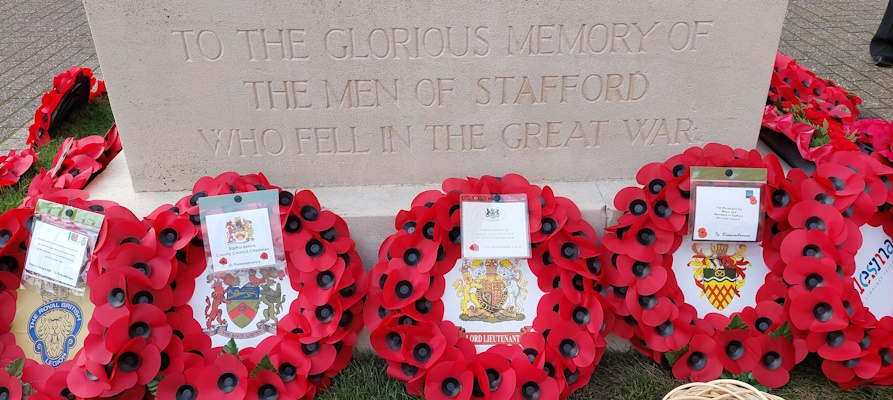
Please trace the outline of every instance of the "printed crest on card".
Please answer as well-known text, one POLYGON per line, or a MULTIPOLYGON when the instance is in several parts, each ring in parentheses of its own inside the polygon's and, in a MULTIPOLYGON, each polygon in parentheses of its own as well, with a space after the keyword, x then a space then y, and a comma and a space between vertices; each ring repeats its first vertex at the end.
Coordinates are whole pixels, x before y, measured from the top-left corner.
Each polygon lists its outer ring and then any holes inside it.
POLYGON ((239 244, 248 242, 254 240, 254 230, 252 226, 252 221, 237 215, 235 218, 226 222, 225 227, 227 230, 227 243, 232 244, 239 244))
MULTIPOLYGON (((203 295, 203 316, 202 323, 205 333, 224 342, 230 338, 241 339, 251 339, 274 333, 276 326, 288 303, 297 296, 285 278, 285 273, 275 268, 263 268, 258 270, 252 269, 223 272, 214 272, 208 269, 199 283, 206 285, 203 295)), ((194 311, 198 312, 195 307, 200 305, 193 304, 194 311)), ((192 304, 198 299, 193 298, 192 304)))
POLYGON ((461 278, 454 281, 452 285, 460 302, 461 312, 459 318, 463 321, 479 321, 492 323, 510 321, 522 321, 526 319, 524 312, 524 300, 526 300, 528 282, 521 269, 519 269, 517 259, 504 259, 500 260, 489 259, 485 260, 466 260, 460 268, 461 278))
POLYGON ((84 320, 84 313, 79 305, 68 300, 71 295, 70 289, 57 285, 43 284, 38 286, 42 305, 36 307, 28 320, 28 333, 34 352, 40 356, 42 362, 54 367, 58 366, 68 359, 78 342, 77 337, 82 328, 84 320))
POLYGON ((739 291, 745 284, 745 272, 750 263, 745 256, 746 246, 742 244, 731 245, 736 247, 733 254, 729 254, 730 244, 711 244, 707 250, 704 245, 696 243, 692 245, 693 256, 687 266, 693 268, 695 284, 701 289, 701 296, 706 296, 711 305, 718 311, 725 309, 736 296, 740 297, 739 291))

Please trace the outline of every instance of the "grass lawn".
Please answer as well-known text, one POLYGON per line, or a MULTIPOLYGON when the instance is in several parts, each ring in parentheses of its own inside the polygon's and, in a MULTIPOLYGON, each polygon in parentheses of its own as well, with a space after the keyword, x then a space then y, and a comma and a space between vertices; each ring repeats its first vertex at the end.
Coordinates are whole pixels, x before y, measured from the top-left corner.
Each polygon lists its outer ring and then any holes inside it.
MULTIPOLYGON (((602 359, 589 384, 573 395, 570 399, 660 399, 671 390, 682 383, 673 378, 669 368, 658 365, 635 352, 622 353, 610 352, 602 359)), ((334 386, 317 397, 324 400, 341 399, 417 399, 405 392, 405 384, 387 376, 385 362, 369 353, 357 353, 351 364, 336 377, 334 386)), ((40 167, 51 169, 52 160, 65 137, 72 136, 78 138, 90 135, 104 135, 114 121, 107 99, 99 99, 74 113, 53 135, 54 139, 50 145, 41 150, 39 157, 39 167, 35 167, 23 176, 19 184, 0 190, 0 205, 3 211, 16 207, 21 203, 31 178, 36 174, 40 167)), ((850 391, 841 390, 821 373, 821 360, 816 356, 811 356, 792 371, 790 383, 772 393, 790 400, 797 399, 893 399, 893 388, 865 387, 850 391)))

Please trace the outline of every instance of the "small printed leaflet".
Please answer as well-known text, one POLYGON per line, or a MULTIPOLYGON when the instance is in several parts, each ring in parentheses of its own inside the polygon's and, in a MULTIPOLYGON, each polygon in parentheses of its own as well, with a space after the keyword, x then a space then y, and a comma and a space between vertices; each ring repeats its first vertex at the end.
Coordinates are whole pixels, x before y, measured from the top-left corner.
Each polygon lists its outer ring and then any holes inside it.
POLYGON ((467 259, 530 258, 530 239, 527 200, 526 194, 519 194, 469 195, 461 195, 460 201, 462 256, 467 259))
POLYGON ((199 198, 200 213, 205 242, 205 248, 209 266, 216 272, 273 267, 284 269, 284 253, 278 211, 271 206, 278 204, 278 190, 268 190, 239 194, 199 198))
POLYGON ((692 167, 691 172, 692 196, 692 216, 691 221, 692 241, 759 241, 763 213, 762 186, 766 180, 766 170, 757 168, 732 168, 692 167))
POLYGON ((35 210, 33 231, 25 265, 25 274, 47 280, 83 291, 86 268, 104 218, 99 214, 43 200, 39 200, 35 210))

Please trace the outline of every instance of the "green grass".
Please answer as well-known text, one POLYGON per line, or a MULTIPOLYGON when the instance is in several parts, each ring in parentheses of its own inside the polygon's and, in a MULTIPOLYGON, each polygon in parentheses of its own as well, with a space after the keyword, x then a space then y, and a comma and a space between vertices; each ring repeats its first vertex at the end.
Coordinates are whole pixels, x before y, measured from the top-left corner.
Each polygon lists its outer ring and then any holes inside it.
MULTIPOLYGON (((609 352, 602 359, 589 384, 570 397, 574 400, 595 399, 660 399, 674 388, 682 384, 673 378, 669 368, 658 365, 635 352, 609 352)), ((91 135, 104 135, 114 120, 107 99, 99 99, 80 109, 74 111, 67 121, 51 134, 54 138, 51 144, 41 150, 38 164, 22 177, 19 184, 0 190, 0 212, 20 205, 30 182, 40 168, 51 169, 52 160, 64 138, 71 136, 79 138, 91 135)), ((383 360, 368 353, 357 353, 349 366, 337 376, 332 387, 316 398, 323 400, 354 399, 408 400, 417 398, 406 393, 404 383, 388 377, 386 373, 387 365, 383 360)), ((850 391, 840 389, 822 374, 821 361, 817 356, 811 356, 792 370, 790 382, 784 387, 770 392, 789 400, 804 399, 893 399, 893 388, 865 387, 850 391)))
MULTIPOLYGON (((675 381, 669 368, 663 367, 635 352, 626 352, 608 352, 602 359, 589 383, 571 396, 571 400, 606 399, 626 400, 659 399, 684 382, 675 381)), ((418 398, 406 393, 405 384, 387 376, 387 365, 383 360, 368 353, 357 353, 348 367, 337 376, 332 387, 317 397, 322 400, 355 399, 405 400, 418 398)), ((848 391, 839 388, 822 374, 820 366, 821 360, 815 356, 810 356, 792 371, 791 380, 786 386, 769 392, 789 400, 863 399, 868 400, 893 398, 893 388, 863 387, 848 391)))
MULTIPOLYGON (((83 107, 74 110, 67 120, 63 121, 55 131, 50 133, 53 139, 47 146, 41 149, 38 154, 38 161, 22 176, 17 184, 0 189, 0 212, 4 212, 10 209, 18 207, 22 202, 27 193, 28 187, 33 177, 37 175, 41 168, 51 170, 53 159, 57 153, 62 142, 68 137, 73 137, 77 139, 92 135, 98 135, 103 136, 114 123, 114 119, 107 97, 94 100, 83 107)), ((26 147, 25 143, 14 143, 15 148, 20 151, 26 147)))

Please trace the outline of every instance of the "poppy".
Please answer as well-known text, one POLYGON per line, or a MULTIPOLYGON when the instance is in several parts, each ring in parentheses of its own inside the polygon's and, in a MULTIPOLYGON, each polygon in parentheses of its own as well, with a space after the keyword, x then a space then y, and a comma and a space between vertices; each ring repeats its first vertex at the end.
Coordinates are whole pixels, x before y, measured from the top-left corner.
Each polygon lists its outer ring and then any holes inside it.
POLYGON ((516 374, 516 384, 513 398, 518 398, 526 400, 553 399, 558 398, 560 392, 557 384, 555 380, 550 378, 546 372, 542 369, 526 363, 521 363, 516 366, 513 364, 516 374))
POLYGON ((870 341, 865 330, 853 325, 851 325, 843 329, 829 332, 809 332, 806 337, 806 341, 807 349, 812 352, 816 352, 823 358, 827 360, 840 361, 844 361, 860 357, 863 353, 860 343, 864 340, 870 341))
POLYGON ((303 272, 310 272, 316 270, 325 270, 332 266, 338 256, 329 243, 323 239, 317 234, 313 234, 309 240, 304 245, 286 253, 290 262, 288 265, 289 269, 293 273, 298 271, 303 272))
POLYGON ((486 352, 475 355, 468 364, 468 368, 474 376, 473 381, 471 397, 476 399, 481 398, 485 398, 495 400, 508 400, 512 395, 515 389, 515 384, 516 376, 509 360, 501 356, 489 352, 486 352))
POLYGON ((143 245, 131 242, 126 242, 108 254, 108 262, 107 269, 112 270, 120 270, 132 268, 141 273, 134 275, 154 289, 160 289, 170 284, 176 274, 175 268, 176 262, 156 252, 154 245, 143 245))
POLYGON ((882 363, 879 355, 875 353, 867 353, 865 355, 842 361, 826 359, 822 361, 822 370, 828 378, 845 386, 856 386, 855 382, 848 385, 845 384, 858 378, 867 379, 873 378, 881 368, 882 363))
POLYGON ((0 369, 0 394, 6 394, 6 398, 10 400, 21 400, 23 395, 22 390, 22 384, 16 376, 12 376, 4 369, 0 369))
POLYGON ((390 270, 409 269, 411 268, 423 274, 428 273, 434 267, 437 256, 437 248, 435 242, 426 239, 424 235, 418 233, 410 234, 402 232, 398 232, 388 248, 387 253, 390 257, 388 264, 390 270))
POLYGON ((298 289, 302 291, 301 301, 314 306, 326 304, 327 302, 338 289, 341 278, 345 271, 345 264, 343 259, 337 258, 333 266, 327 270, 306 272, 300 272, 300 281, 305 283, 303 287, 298 289))
POLYGON ((8 186, 16 183, 23 174, 29 170, 37 158, 32 149, 28 148, 17 154, 14 149, 10 150, 9 154, 5 156, 0 156, 0 186, 8 186))
POLYGON ((839 294, 843 292, 843 282, 837 274, 837 264, 829 258, 825 258, 817 260, 813 257, 805 256, 799 256, 790 261, 784 271, 784 279, 787 284, 792 285, 801 285, 809 291, 818 287, 827 287, 839 294))
POLYGON ((131 313, 125 318, 121 318, 113 322, 104 336, 104 342, 107 349, 112 352, 116 352, 122 349, 132 340, 141 336, 149 344, 158 348, 166 348, 172 333, 172 327, 167 323, 167 319, 162 311, 153 305, 147 304, 132 304, 131 313))
POLYGON ((828 258, 836 261, 839 257, 836 247, 826 235, 818 229, 804 230, 797 229, 793 231, 784 238, 781 248, 781 253, 782 259, 786 262, 791 262, 797 257, 804 256, 813 257, 819 259, 828 258))
POLYGON ((208 398, 229 399, 235 400, 244 398, 246 394, 248 385, 248 371, 244 364, 237 358, 230 354, 222 354, 216 358, 213 365, 210 365, 202 369, 199 377, 197 390, 208 398))
POLYGON ((431 280, 429 276, 413 268, 391 268, 390 264, 385 274, 381 275, 378 284, 380 285, 382 296, 382 306, 391 310, 399 309, 407 306, 413 303, 422 297, 427 293, 431 280))
POLYGON ((689 349, 673 365, 673 374, 676 379, 681 380, 685 380, 700 381, 705 382, 717 379, 723 370, 723 366, 717 354, 717 344, 710 336, 703 334, 699 334, 694 336, 689 344, 689 349))
POLYGON ((644 295, 652 295, 662 288, 666 284, 668 274, 666 268, 659 263, 638 261, 626 255, 618 255, 616 262, 618 271, 626 286, 634 286, 637 293, 644 295))
POLYGON ((579 368, 590 365, 594 362, 596 354, 595 344, 590 333, 584 330, 572 322, 564 321, 558 321, 551 325, 546 343, 547 348, 561 356, 562 360, 565 364, 579 368))
POLYGON ((330 212, 323 212, 319 202, 313 192, 308 190, 302 190, 295 195, 292 209, 297 210, 297 214, 301 219, 303 225, 315 232, 321 232, 333 226, 336 218, 335 214, 330 212))
POLYGON ((597 260, 598 251, 595 243, 582 236, 570 236, 560 231, 549 241, 548 246, 549 252, 552 256, 552 260, 560 267, 571 272, 582 275, 587 278, 594 279, 598 279, 598 275, 591 267, 592 260, 597 260))
POLYGON ((187 370, 182 374, 177 374, 167 375, 162 378, 157 388, 157 398, 162 399, 191 400, 210 398, 212 396, 204 396, 198 389, 201 379, 201 368, 193 368, 187 370))
POLYGON ((844 218, 834 207, 820 203, 817 201, 808 199, 800 202, 793 206, 789 218, 789 223, 792 228, 810 230, 815 229, 822 232, 830 238, 835 244, 839 244, 843 242, 847 233, 844 222, 844 218))
POLYGON ((441 362, 433 366, 426 375, 425 396, 428 399, 440 400, 453 399, 459 399, 466 400, 471 398, 474 378, 472 372, 468 370, 464 362, 441 362))
POLYGON ((645 343, 651 351, 664 352, 680 349, 690 342, 692 335, 692 328, 689 322, 682 318, 677 318, 674 320, 667 320, 660 324, 655 326, 641 325, 638 326, 642 333, 642 337, 645 343))
POLYGON ((794 348, 789 339, 782 336, 774 338, 767 335, 759 336, 761 351, 760 358, 752 372, 756 380, 762 384, 770 388, 777 388, 782 386, 788 382, 790 376, 789 371, 795 366, 795 361, 794 348))
POLYGON ((818 332, 829 332, 845 328, 849 323, 849 318, 841 300, 840 295, 830 288, 826 287, 817 287, 810 291, 804 287, 795 286, 790 289, 789 297, 790 301, 790 321, 797 329, 818 332))
POLYGON ((670 298, 657 293, 653 294, 640 294, 636 291, 637 287, 630 287, 627 292, 625 297, 626 303, 633 317, 639 322, 651 327, 655 327, 662 324, 666 321, 676 319, 679 315, 679 310, 670 298))
POLYGON ((88 398, 100 396, 103 393, 111 389, 109 376, 105 368, 105 364, 98 363, 90 360, 80 353, 75 357, 75 363, 67 377, 66 382, 68 388, 74 396, 88 398))
POLYGON ((728 329, 717 331, 713 338, 716 340, 716 354, 723 367, 732 374, 736 375, 745 372, 751 371, 759 360, 761 353, 760 344, 758 336, 745 329, 728 329))

